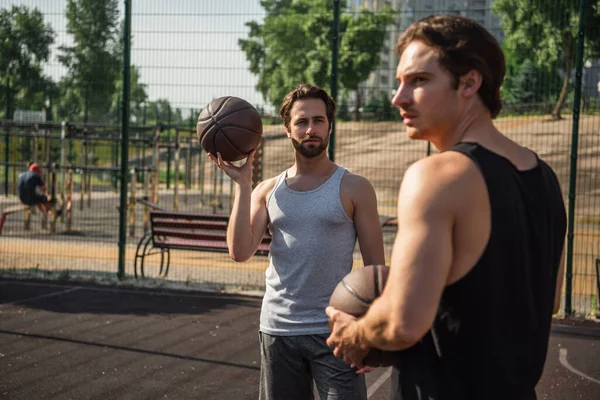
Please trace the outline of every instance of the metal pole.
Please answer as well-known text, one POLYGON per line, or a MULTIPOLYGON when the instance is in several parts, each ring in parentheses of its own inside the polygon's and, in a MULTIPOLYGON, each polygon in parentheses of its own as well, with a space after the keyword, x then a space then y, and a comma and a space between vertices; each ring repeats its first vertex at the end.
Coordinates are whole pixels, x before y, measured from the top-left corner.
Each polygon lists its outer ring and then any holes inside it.
POLYGON ((127 189, 128 174, 129 134, 130 94, 130 57, 131 35, 131 12, 132 0, 124 0, 125 9, 124 28, 124 35, 123 39, 124 43, 123 66, 123 90, 122 113, 122 130, 121 153, 120 186, 119 230, 119 242, 118 271, 117 275, 119 279, 125 278, 125 251, 126 247, 127 207, 127 198, 128 194, 127 189))
MULTIPOLYGON (((7 128, 7 134, 5 137, 5 166, 4 170, 5 196, 8 197, 9 195, 9 166, 8 166, 10 150, 9 151, 10 141, 10 136, 8 132, 10 128, 7 128)), ((5 89, 6 97, 6 112, 5 119, 10 119, 9 114, 10 116, 10 78, 7 72, 6 81, 6 85, 5 89)))
POLYGON ((584 40, 584 10, 586 6, 586 0, 580 1, 579 20, 579 26, 577 43, 576 62, 576 69, 574 91, 573 118, 570 166, 568 213, 567 239, 566 262, 565 303, 565 315, 572 315, 572 289, 573 267, 574 227, 575 202, 577 169, 578 135, 580 111, 580 106, 582 79, 584 40))
MULTIPOLYGON (((331 96, 335 102, 337 99, 338 71, 339 34, 340 6, 340 0, 334 0, 334 14, 333 27, 332 50, 332 61, 331 84, 331 96)), ((328 150, 328 155, 331 161, 335 161, 335 119, 332 123, 330 139, 328 150)))
POLYGON ((5 119, 9 120, 10 119, 10 78, 9 71, 7 71, 6 82, 5 88, 6 104, 5 115, 5 119))
POLYGON ((167 139, 168 137, 167 152, 167 160, 166 185, 166 189, 169 189, 170 187, 171 164, 171 129, 169 124, 168 128, 168 132, 167 139))
POLYGON ((171 150, 171 112, 170 108, 171 107, 167 108, 168 118, 167 117, 168 123, 168 138, 167 159, 167 167, 166 188, 168 189, 170 188, 171 170, 171 159, 172 155, 171 150))
POLYGON ((178 211, 179 203, 179 189, 178 185, 179 181, 180 154, 180 132, 178 128, 176 128, 175 133, 175 143, 174 166, 174 176, 173 180, 174 192, 174 198, 173 209, 178 211))
MULTIPOLYGON (((61 125, 61 138, 60 136, 61 142, 60 158, 61 176, 61 182, 60 186, 61 190, 61 196, 64 196, 65 173, 65 167, 64 169, 65 164, 66 138, 66 122, 62 120, 61 125)), ((63 216, 64 218, 64 213, 63 216)))

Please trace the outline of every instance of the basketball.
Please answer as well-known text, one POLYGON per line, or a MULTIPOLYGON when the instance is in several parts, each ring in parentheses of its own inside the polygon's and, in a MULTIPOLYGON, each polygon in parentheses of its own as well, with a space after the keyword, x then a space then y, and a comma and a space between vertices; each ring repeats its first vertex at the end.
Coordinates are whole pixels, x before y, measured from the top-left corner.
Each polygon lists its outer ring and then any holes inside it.
MULTIPOLYGON (((370 265, 353 271, 344 277, 342 281, 337 285, 332 294, 329 305, 339 310, 352 315, 356 317, 360 317, 365 314, 373 301, 380 296, 382 292, 389 273, 389 267, 384 265, 370 265)), ((380 367, 392 365, 392 352, 385 351, 377 349, 372 349, 367 355, 363 361, 364 364, 372 367, 380 367)))
POLYGON ((245 100, 231 96, 226 96, 215 99, 206 106, 199 115, 197 125, 197 134, 202 147, 206 151, 217 157, 217 152, 221 153, 222 159, 226 161, 237 161, 247 157, 249 153, 258 147, 262 138, 262 121, 260 115, 253 105, 245 100))

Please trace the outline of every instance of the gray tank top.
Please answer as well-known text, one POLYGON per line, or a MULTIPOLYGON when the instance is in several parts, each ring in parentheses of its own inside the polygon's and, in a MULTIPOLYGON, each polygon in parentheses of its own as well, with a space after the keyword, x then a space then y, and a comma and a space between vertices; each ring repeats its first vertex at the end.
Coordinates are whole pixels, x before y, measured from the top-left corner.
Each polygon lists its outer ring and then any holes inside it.
POLYGON ((274 188, 267 201, 267 208, 270 221, 269 228, 272 238, 270 249, 270 264, 266 272, 266 288, 263 300, 260 321, 260 330, 267 334, 285 336, 329 333, 329 328, 325 311, 334 288, 352 268, 354 247, 356 242, 356 232, 353 220, 346 215, 340 197, 340 184, 346 170, 339 166, 332 176, 323 184, 314 190, 303 192, 292 191, 288 186, 285 179, 287 171, 283 172, 278 178, 274 188))

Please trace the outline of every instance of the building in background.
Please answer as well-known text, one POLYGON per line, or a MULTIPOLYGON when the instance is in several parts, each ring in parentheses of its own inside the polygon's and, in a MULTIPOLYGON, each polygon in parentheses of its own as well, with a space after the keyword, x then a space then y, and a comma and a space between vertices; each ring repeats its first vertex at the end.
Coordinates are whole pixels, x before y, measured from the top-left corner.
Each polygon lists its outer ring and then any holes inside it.
MULTIPOLYGON (((390 7, 396 11, 396 21, 388 30, 380 57, 380 65, 375 71, 371 73, 368 79, 360 85, 362 108, 370 102, 386 98, 391 100, 395 83, 395 71, 398 61, 394 51, 395 43, 399 35, 403 31, 412 23, 433 14, 446 14, 459 15, 473 19, 485 27, 501 42, 503 38, 499 18, 492 14, 492 4, 494 0, 350 0, 348 4, 353 12, 365 8, 375 12, 385 7, 390 7)), ((356 98, 351 94, 350 99, 356 98)))

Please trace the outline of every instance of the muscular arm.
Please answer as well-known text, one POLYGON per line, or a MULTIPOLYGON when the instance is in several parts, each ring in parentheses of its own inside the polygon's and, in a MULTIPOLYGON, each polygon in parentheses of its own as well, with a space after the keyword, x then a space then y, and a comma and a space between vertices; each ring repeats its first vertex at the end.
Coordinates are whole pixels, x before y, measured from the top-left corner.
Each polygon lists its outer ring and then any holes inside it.
POLYGON ((363 177, 355 175, 351 177, 351 188, 353 192, 354 204, 354 216, 353 216, 364 265, 370 265, 385 264, 385 256, 383 242, 383 236, 377 208, 377 200, 375 192, 370 182, 363 177))
POLYGON ((440 170, 436 162, 430 158, 417 163, 410 168, 405 175, 400 191, 398 202, 398 216, 399 230, 393 247, 390 274, 382 296, 374 302, 365 316, 358 321, 357 333, 363 345, 389 350, 398 350, 410 347, 423 337, 433 322, 443 290, 447 282, 452 262, 452 233, 454 221, 453 202, 456 191, 452 177, 440 170))
POLYGON ((273 179, 261 183, 252 191, 250 184, 236 184, 236 192, 227 232, 227 240, 230 257, 236 261, 240 262, 248 260, 256 251, 260 244, 267 227, 268 221, 268 215, 266 205, 266 198, 274 183, 273 179))

